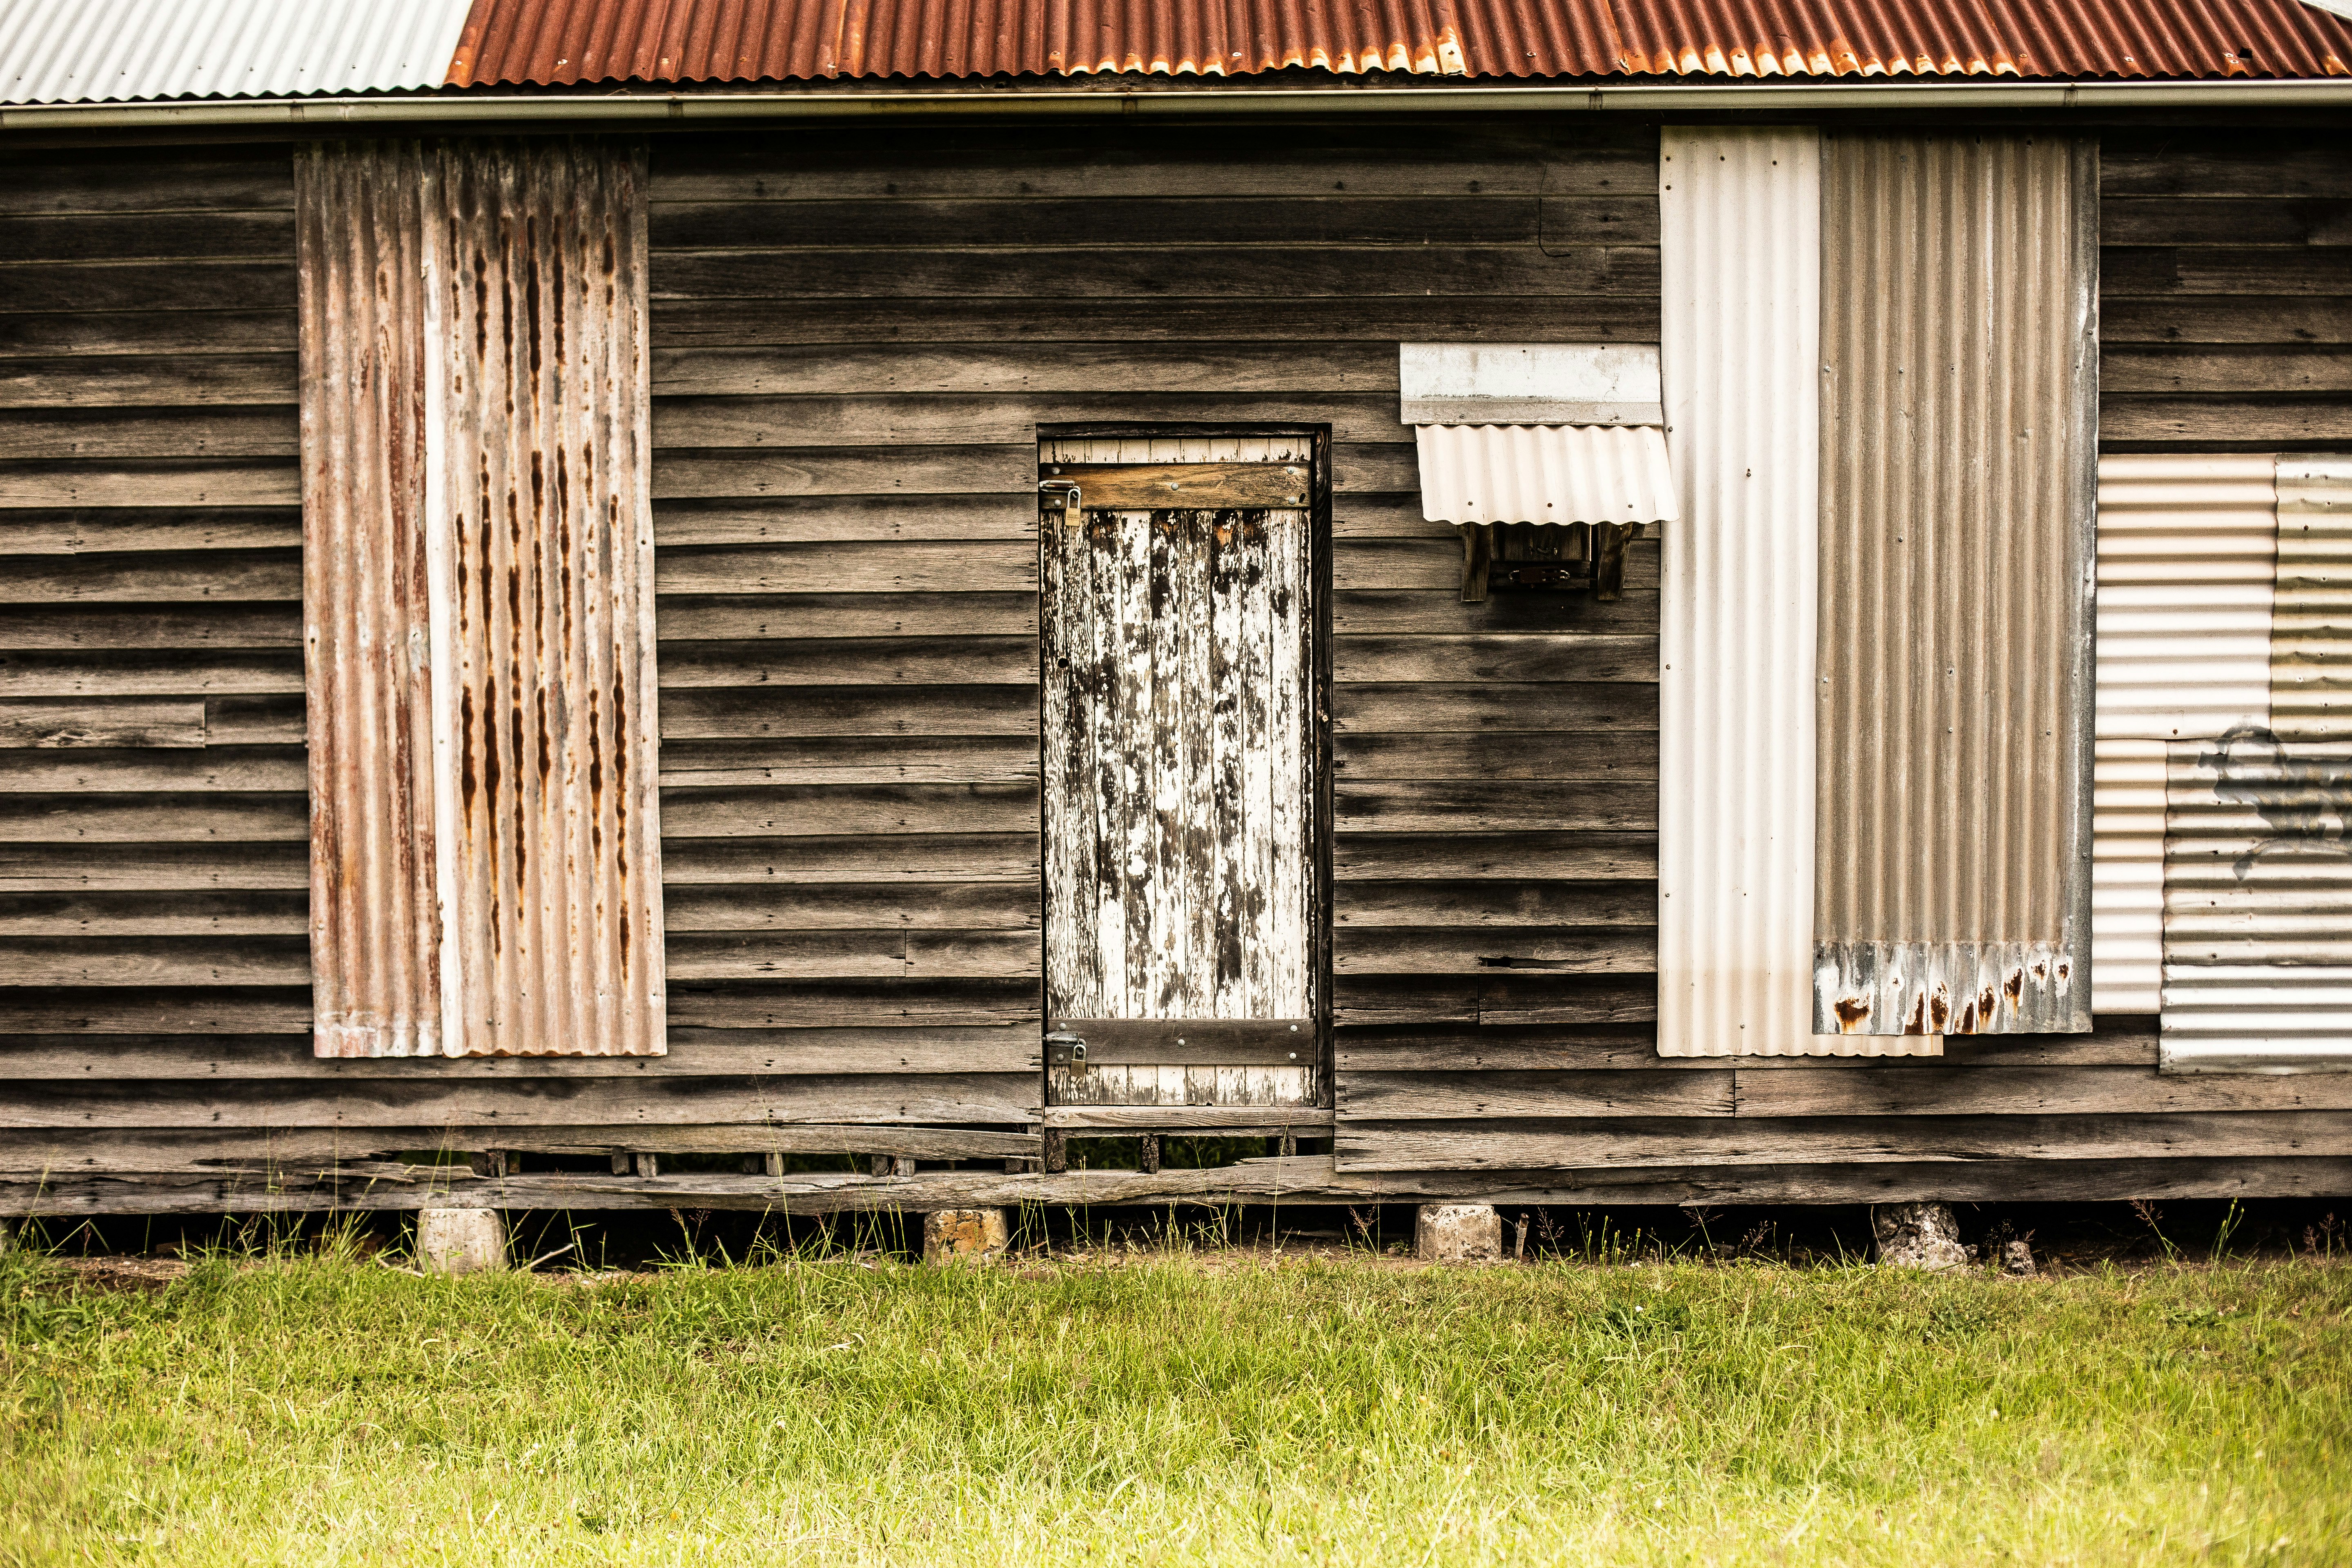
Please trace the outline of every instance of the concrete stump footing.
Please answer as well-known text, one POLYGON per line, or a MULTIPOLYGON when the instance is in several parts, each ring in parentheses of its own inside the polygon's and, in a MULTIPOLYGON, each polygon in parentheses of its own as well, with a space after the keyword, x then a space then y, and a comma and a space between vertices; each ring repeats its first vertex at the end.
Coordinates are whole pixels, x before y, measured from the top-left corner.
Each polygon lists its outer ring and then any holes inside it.
POLYGON ((417 1212, 415 1254, 420 1267, 427 1273, 461 1274, 505 1268, 508 1262, 506 1232, 501 1213, 492 1209, 426 1208, 417 1212))
POLYGON ((1502 1253, 1500 1218, 1493 1205, 1471 1204, 1421 1205, 1416 1215, 1415 1249, 1417 1258, 1431 1262, 1484 1262, 1499 1260, 1502 1253))

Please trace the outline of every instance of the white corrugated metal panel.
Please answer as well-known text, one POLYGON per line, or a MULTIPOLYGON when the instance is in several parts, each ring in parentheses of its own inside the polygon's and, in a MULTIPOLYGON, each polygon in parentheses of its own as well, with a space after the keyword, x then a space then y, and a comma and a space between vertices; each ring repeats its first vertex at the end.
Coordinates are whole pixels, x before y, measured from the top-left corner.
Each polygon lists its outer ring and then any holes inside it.
POLYGON ((2352 1070, 2352 852, 2347 852, 2347 817, 2352 817, 2352 741, 2290 742, 2247 725, 2214 742, 2176 742, 2169 746, 2165 881, 2165 979, 2160 1038, 2166 1071, 2352 1070))
POLYGON ((2352 456, 2282 457, 2277 463, 2277 562, 2271 666, 2272 728, 2282 737, 2332 740, 2352 738, 2352 456))
POLYGON ((2096 733, 2103 739, 2206 739, 2243 722, 2267 723, 2270 708, 2272 599, 2276 533, 2273 457, 2218 455, 2105 456, 2099 465, 2096 733))
POLYGON ((2093 1011, 2097 1014, 2156 1014, 2161 996, 2166 780, 2166 742, 2142 738, 2095 741, 2093 891, 2093 1011))
POLYGON ((1416 427, 1424 518, 1458 523, 1651 523, 1672 521, 1679 512, 1664 438, 1654 426, 1421 426, 1416 427))
POLYGON ((468 13, 467 0, 0 0, 0 101, 16 104, 130 100, 188 97, 268 97, 434 88, 443 83, 468 13))
POLYGON ((1663 423, 1658 353, 1656 346, 1560 343, 1403 344, 1400 348, 1401 421, 1409 424, 1655 425, 1663 423))
POLYGON ((1817 564, 1820 145, 1812 129, 1667 129, 1662 132, 1660 174, 1664 279, 1664 386, 1682 518, 1663 539, 1659 1052, 1666 1057, 1908 1054, 1939 1049, 1933 1037, 1815 1037, 1811 1032, 1817 564))
POLYGON ((2274 517, 2272 459, 2268 455, 2105 456, 2099 466, 2096 743, 2094 821, 2094 1011, 2154 1014, 2161 1002, 2166 742, 2215 737, 2239 722, 2267 722, 2274 517))

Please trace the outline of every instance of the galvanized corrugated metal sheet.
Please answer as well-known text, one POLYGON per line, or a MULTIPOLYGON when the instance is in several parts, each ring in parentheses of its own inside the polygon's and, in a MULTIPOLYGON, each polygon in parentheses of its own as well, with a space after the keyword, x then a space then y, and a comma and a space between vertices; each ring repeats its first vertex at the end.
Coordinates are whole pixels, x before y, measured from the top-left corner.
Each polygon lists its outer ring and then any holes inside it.
POLYGON ((315 1054, 323 1057, 424 1057, 442 1052, 428 578, 425 499, 427 437, 419 195, 424 160, 414 142, 330 149, 314 145, 296 155, 300 324, 306 699, 311 848, 310 904, 315 1054))
POLYGON ((1667 129, 1661 132, 1663 379, 1681 520, 1663 535, 1658 1050, 1665 1056, 1933 1053, 1937 1040, 1817 1037, 1811 1031, 1818 411, 1820 136, 1813 129, 1667 129))
POLYGON ((2273 600, 2269 623, 2267 712, 2200 742, 2175 742, 2168 766, 2162 1061, 2167 1071, 2352 1069, 2352 457, 2280 457, 2273 468, 2276 542, 2273 600))
POLYGON ((2112 455, 2100 459, 2097 528, 2097 733, 2101 738, 2210 739, 2242 722, 2267 722, 2270 710, 2272 596, 2277 534, 2273 458, 2267 455, 2112 455))
POLYGON ((1424 518, 1459 523, 1660 522, 1673 520, 1679 511, 1663 432, 1651 426, 1423 426, 1415 427, 1424 518))
POLYGON ((1814 1028, 1821 1033, 2004 1033, 2087 1029, 2091 837, 2091 611, 2095 384, 2095 147, 2055 137, 1828 135, 1823 195, 1820 683, 1814 1028))
POLYGON ((344 4, 318 0, 0 0, 0 102, 41 103, 377 92, 436 87, 444 80, 467 12, 467 0, 401 0, 394 4, 344 4))
POLYGON ((2277 556, 2271 668, 2271 726, 2283 738, 2352 740, 2352 456, 2281 457, 2276 467, 2277 556))
POLYGON ((2092 1008, 2095 1014, 2155 1015, 2161 1007, 2167 742, 2143 739, 2099 739, 2095 744, 2092 1008))
POLYGON ((454 1053, 659 1055, 665 1047, 646 296, 646 151, 585 139, 441 142, 425 197, 430 423, 446 443, 427 474, 436 608, 436 691, 445 924, 445 1024, 454 1053))
POLYGON ((2352 1070, 2352 847, 2346 831, 2352 814, 2352 741, 2290 742, 2248 725, 2216 741, 2173 742, 2169 756, 2165 905, 2165 979, 2159 1052, 2166 1071, 2352 1070))
POLYGON ((2272 589, 2275 533, 2273 459, 2268 456, 2169 455, 2105 456, 2099 464, 2096 752, 2094 817, 2094 1011, 2155 1014, 2161 997, 2166 742, 2216 737, 2238 723, 2268 723, 2272 589))
POLYGON ((1382 8, 1301 6, 1284 0, 1167 0, 1144 7, 1105 6, 1097 0, 478 0, 446 79, 454 85, 618 81, 740 81, 850 78, 1127 73, 1246 75, 1293 68, 1481 77, 2110 78, 2322 77, 2352 74, 2352 24, 2294 0, 2210 0, 2193 8, 2162 0, 1994 0, 1965 8, 1916 0, 1889 5, 1853 0, 1703 0, 1696 5, 1568 0, 1418 0, 1382 8))

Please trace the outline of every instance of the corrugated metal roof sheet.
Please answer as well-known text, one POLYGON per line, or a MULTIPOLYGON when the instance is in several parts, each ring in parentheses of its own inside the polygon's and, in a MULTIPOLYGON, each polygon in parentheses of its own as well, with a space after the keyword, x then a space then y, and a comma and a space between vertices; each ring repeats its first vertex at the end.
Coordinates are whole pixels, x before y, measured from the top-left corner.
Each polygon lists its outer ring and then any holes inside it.
POLYGON ((2352 75, 2352 23, 2298 0, 1401 0, 1393 5, 1327 7, 1286 0, 1162 0, 1136 7, 1092 0, 477 0, 446 79, 453 85, 791 80, 848 78, 1129 73, 1247 75, 1293 68, 1497 78, 1611 77, 2140 79, 2352 75))
POLYGON ((1673 521, 1678 510, 1662 431, 1651 426, 1416 426, 1424 518, 1458 523, 1643 523, 1673 521))
POLYGON ((0 102, 19 104, 383 92, 446 86, 679 83, 1130 74, 1246 76, 1293 68, 1496 79, 2295 79, 2352 76, 2352 20, 2305 0, 1397 0, 1393 5, 1323 7, 1290 0, 1161 0, 1132 7, 1094 0, 394 0, 364 5, 301 0, 0 0, 0 102))
POLYGON ((442 83, 466 18, 468 0, 401 0, 397 3, 342 4, 329 0, 0 0, 0 102, 47 103, 370 92, 431 88, 442 83))

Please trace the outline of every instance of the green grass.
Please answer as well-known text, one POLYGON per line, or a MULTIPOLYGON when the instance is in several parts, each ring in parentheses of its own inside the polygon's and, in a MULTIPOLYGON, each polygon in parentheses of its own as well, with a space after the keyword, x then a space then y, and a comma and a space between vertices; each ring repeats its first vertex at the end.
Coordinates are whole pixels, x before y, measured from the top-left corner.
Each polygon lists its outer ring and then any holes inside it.
POLYGON ((1364 1259, 1273 1266, 1237 1257, 930 1270, 870 1260, 675 1270, 599 1282, 515 1276, 430 1280, 336 1254, 207 1262, 160 1290, 91 1291, 37 1258, 0 1258, 0 1560, 11 1563, 1317 1563, 2351 1562, 2352 1268, 2325 1261, 2101 1272, 2034 1282, 1762 1264, 1411 1269, 1364 1259))

